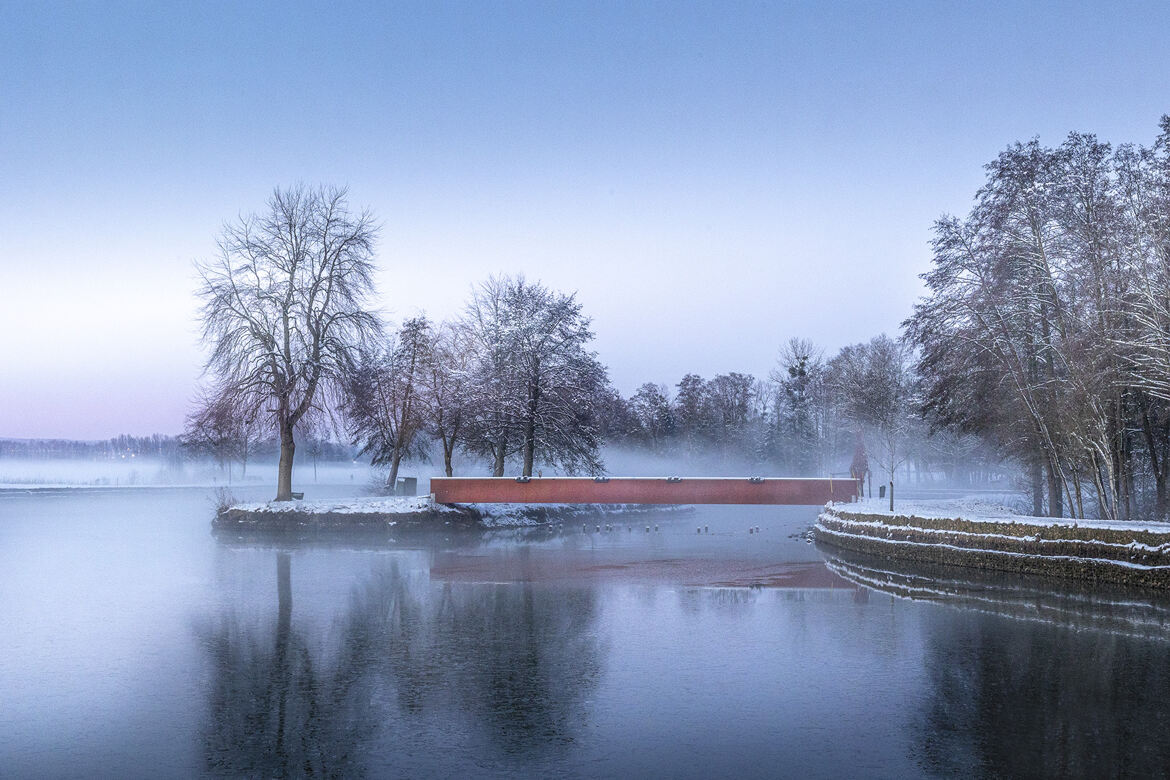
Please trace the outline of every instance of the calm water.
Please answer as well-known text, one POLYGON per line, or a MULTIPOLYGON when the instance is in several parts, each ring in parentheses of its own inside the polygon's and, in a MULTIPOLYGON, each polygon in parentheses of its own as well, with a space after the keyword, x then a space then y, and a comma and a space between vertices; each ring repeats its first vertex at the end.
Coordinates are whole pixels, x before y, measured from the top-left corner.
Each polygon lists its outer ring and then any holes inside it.
POLYGON ((1170 767, 1170 613, 1165 602, 1142 592, 1083 593, 1033 581, 986 578, 955 570, 925 572, 834 556, 799 537, 816 516, 813 508, 713 508, 599 533, 581 530, 414 536, 386 544, 322 544, 289 548, 211 537, 209 494, 198 489, 43 495, 0 494, 0 772, 4 777, 149 777, 223 775, 713 777, 717 776, 888 777, 975 775, 1150 776, 1170 767))

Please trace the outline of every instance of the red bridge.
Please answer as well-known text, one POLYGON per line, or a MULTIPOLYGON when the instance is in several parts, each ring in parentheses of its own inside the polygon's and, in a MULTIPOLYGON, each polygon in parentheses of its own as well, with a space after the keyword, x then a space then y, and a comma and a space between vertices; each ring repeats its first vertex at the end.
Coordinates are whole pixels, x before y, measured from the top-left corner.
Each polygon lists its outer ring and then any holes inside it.
POLYGON ((829 501, 856 502, 859 492, 859 482, 853 479, 813 478, 697 478, 686 477, 634 478, 524 478, 490 477, 486 478, 434 477, 430 483, 435 502, 447 504, 460 503, 687 504, 735 504, 820 505, 829 501))

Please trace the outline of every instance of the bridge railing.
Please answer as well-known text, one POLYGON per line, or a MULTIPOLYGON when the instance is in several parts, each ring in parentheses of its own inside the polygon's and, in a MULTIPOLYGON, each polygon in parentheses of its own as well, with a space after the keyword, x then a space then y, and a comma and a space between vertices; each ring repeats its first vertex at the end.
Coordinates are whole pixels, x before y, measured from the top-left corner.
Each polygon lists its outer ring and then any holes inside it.
POLYGON ((436 477, 431 479, 431 490, 438 503, 531 503, 732 504, 821 505, 829 501, 855 502, 859 494, 859 481, 847 478, 765 478, 631 477, 597 478, 560 477, 540 478, 480 477, 436 477))

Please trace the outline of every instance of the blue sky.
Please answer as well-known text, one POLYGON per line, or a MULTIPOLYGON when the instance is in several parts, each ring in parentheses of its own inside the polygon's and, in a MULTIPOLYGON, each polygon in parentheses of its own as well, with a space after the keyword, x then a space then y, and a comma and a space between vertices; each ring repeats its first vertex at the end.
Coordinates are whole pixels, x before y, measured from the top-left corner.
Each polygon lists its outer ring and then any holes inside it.
POLYGON ((1095 132, 1108 141, 1149 143, 1170 103, 1170 6, 1159 3, 418 3, 17 3, 0 0, 0 410, 0 436, 92 436, 179 431, 200 370, 191 261, 209 255, 222 221, 260 206, 275 184, 348 183, 354 204, 369 206, 382 219, 380 301, 391 318, 424 310, 439 318, 458 312, 472 284, 495 272, 520 272, 579 294, 594 319, 598 349, 625 393, 644 381, 675 382, 685 371, 767 373, 783 340, 799 334, 832 349, 898 328, 920 290, 916 276, 927 268, 930 222, 944 212, 965 212, 988 160, 1010 142, 1036 136, 1055 145, 1071 130, 1095 132))

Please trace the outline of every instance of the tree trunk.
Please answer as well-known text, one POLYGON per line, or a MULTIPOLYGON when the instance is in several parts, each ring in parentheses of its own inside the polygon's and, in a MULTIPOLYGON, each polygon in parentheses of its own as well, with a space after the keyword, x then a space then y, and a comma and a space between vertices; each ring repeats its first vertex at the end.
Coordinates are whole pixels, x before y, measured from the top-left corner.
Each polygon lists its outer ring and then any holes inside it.
POLYGON ((1050 460, 1047 471, 1048 493, 1048 508, 1050 517, 1063 517, 1063 502, 1062 485, 1060 477, 1050 460))
POLYGON ((1167 479, 1165 474, 1157 473, 1155 476, 1155 507, 1156 519, 1160 521, 1166 519, 1167 509, 1167 479))
POLYGON ((534 461, 535 441, 535 420, 539 398, 539 387, 533 384, 529 389, 526 418, 524 425, 523 465, 522 476, 532 477, 534 461))
POLYGON ((397 487, 397 478, 402 457, 401 452, 396 450, 392 457, 390 471, 388 475, 386 484, 396 495, 397 487))
POLYGON ((531 477, 533 470, 534 454, 533 449, 533 442, 526 439, 524 453, 522 472, 523 476, 531 477))
POLYGON ((505 458, 506 452, 505 447, 502 443, 497 445, 494 451, 495 461, 494 459, 493 474, 494 477, 500 477, 504 476, 505 458))
MULTIPOLYGON (((1139 396, 1140 400, 1142 427, 1145 438, 1146 448, 1150 461, 1150 468, 1155 480, 1155 513, 1158 520, 1165 519, 1167 510, 1167 465, 1164 458, 1159 455, 1159 443, 1149 411, 1148 404, 1143 396, 1139 396)), ((1164 427, 1160 427, 1158 433, 1164 433, 1164 427)), ((1163 435, 1162 442, 1166 441, 1163 435)))
POLYGON ((891 512, 895 511, 894 510, 894 482, 892 478, 889 483, 889 495, 890 503, 889 507, 891 512))
POLYGON ((1041 464, 1038 456, 1034 456, 1029 467, 1029 473, 1032 496, 1032 503, 1033 507, 1032 512, 1033 516, 1039 517, 1044 515, 1043 492, 1042 473, 1041 464))
POLYGON ((1084 513, 1081 480, 1078 474, 1074 474, 1074 482, 1076 506, 1076 517, 1083 520, 1085 517, 1084 513))
POLYGON ((280 422, 280 454, 278 468, 278 491, 275 501, 292 501, 292 471, 295 448, 292 425, 284 420, 280 422))
POLYGON ((453 476, 452 457, 453 444, 450 443, 444 438, 442 442, 443 448, 444 466, 445 474, 448 478, 453 476))

